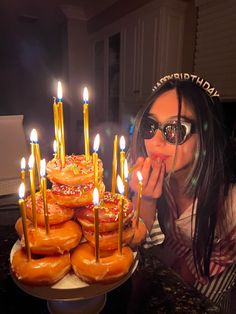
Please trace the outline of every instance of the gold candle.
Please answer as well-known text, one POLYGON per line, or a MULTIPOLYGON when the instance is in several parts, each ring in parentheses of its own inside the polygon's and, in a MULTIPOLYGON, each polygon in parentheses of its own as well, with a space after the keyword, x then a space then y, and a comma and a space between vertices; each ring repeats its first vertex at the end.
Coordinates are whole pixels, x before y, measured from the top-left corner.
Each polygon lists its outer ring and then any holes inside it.
POLYGON ((95 136, 93 150, 94 148, 93 159, 94 176, 94 186, 98 188, 98 156, 97 152, 99 148, 100 140, 100 135, 98 134, 95 136))
POLYGON ((50 229, 49 224, 48 210, 47 199, 47 187, 45 173, 46 175, 46 163, 45 159, 44 159, 40 161, 40 165, 41 183, 41 190, 43 198, 44 212, 45 224, 46 234, 49 234, 50 229))
POLYGON ((118 142, 118 137, 116 134, 114 138, 113 151, 112 168, 112 181, 111 192, 114 193, 115 193, 116 189, 116 185, 117 169, 117 158, 118 142))
POLYGON ((37 228, 37 224, 36 209, 35 192, 35 171, 33 170, 34 168, 34 157, 31 153, 28 164, 29 168, 30 184, 31 199, 32 207, 32 216, 33 224, 34 228, 37 228))
MULTIPOLYGON (((58 157, 60 160, 61 162, 61 131, 62 130, 58 129, 58 144, 57 149, 58 153, 58 157)), ((62 162, 61 165, 62 167, 62 162)))
POLYGON ((124 183, 124 169, 125 153, 124 151, 125 147, 125 140, 124 136, 121 136, 120 139, 120 150, 121 148, 120 155, 120 176, 123 183, 124 183))
POLYGON ((117 179, 117 184, 120 195, 119 210, 119 224, 118 241, 118 251, 120 255, 122 255, 122 251, 123 233, 123 216, 124 198, 124 186, 123 181, 122 181, 120 176, 118 174, 117 179))
POLYGON ((129 175, 128 168, 128 164, 127 159, 125 159, 124 164, 124 179, 125 193, 125 197, 128 198, 128 173, 129 175))
POLYGON ((31 259, 31 254, 29 242, 28 237, 27 227, 26 220, 26 216, 25 203, 24 199, 25 193, 25 187, 24 183, 21 183, 19 189, 19 202, 21 217, 22 219, 23 231, 25 242, 26 251, 28 260, 29 262, 31 259))
POLYGON ((40 180, 40 151, 38 141, 38 135, 36 129, 33 129, 31 133, 31 140, 34 144, 34 153, 35 163, 37 170, 38 176, 39 182, 40 180))
POLYGON ((58 110, 58 121, 60 132, 60 155, 62 166, 63 168, 65 165, 65 148, 64 131, 64 120, 63 109, 62 96, 62 88, 60 80, 58 83, 58 104, 57 102, 58 110))
POLYGON ((32 166, 33 171, 33 175, 35 179, 35 185, 36 183, 36 165, 37 167, 36 162, 37 162, 36 157, 36 147, 37 133, 36 129, 32 129, 30 136, 30 143, 31 151, 31 155, 33 155, 34 159, 33 168, 32 166))
POLYGON ((89 130, 89 117, 88 100, 88 91, 86 87, 84 88, 83 97, 84 103, 83 107, 84 125, 84 138, 85 152, 86 160, 88 161, 90 158, 90 151, 89 130))
POLYGON ((37 168, 38 177, 40 180, 40 151, 38 141, 38 135, 36 129, 32 129, 30 137, 31 145, 31 154, 33 154, 35 159, 35 167, 33 168, 37 168))
POLYGON ((36 143, 35 144, 35 156, 37 167, 38 178, 40 182, 40 158, 41 160, 40 154, 40 150, 38 142, 36 143))
POLYGON ((21 180, 23 184, 24 182, 24 187, 26 185, 25 174, 26 162, 24 156, 21 160, 21 180))
POLYGON ((35 129, 32 129, 30 135, 30 141, 31 153, 35 158, 35 141, 37 138, 37 134, 35 133, 37 133, 35 129))
MULTIPOLYGON (((53 109, 54 119, 54 125, 55 135, 55 139, 57 144, 57 148, 59 148, 60 144, 59 143, 59 137, 58 135, 59 125, 58 110, 58 106, 56 102, 56 97, 54 97, 53 109)), ((54 158, 60 158, 59 153, 59 149, 58 151, 58 155, 54 158)))
POLYGON ((99 262, 99 256, 100 258, 99 249, 99 212, 98 214, 99 207, 98 209, 99 201, 99 193, 97 188, 95 186, 94 192, 93 190, 93 195, 94 213, 94 226, 95 244, 95 254, 96 262, 99 262))
POLYGON ((136 213, 136 226, 138 229, 139 223, 140 211, 140 207, 142 195, 143 178, 141 172, 139 171, 137 171, 137 176, 139 181, 138 190, 137 202, 136 213))

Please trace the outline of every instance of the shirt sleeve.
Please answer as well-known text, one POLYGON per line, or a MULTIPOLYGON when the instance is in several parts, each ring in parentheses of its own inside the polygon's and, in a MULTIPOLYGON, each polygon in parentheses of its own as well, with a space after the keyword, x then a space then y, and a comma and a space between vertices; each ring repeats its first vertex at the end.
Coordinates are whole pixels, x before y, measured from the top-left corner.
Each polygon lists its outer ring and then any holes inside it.
POLYGON ((143 245, 144 249, 145 247, 146 249, 155 245, 158 245, 164 242, 165 236, 161 229, 157 216, 157 214, 151 230, 149 234, 147 234, 145 242, 143 245))

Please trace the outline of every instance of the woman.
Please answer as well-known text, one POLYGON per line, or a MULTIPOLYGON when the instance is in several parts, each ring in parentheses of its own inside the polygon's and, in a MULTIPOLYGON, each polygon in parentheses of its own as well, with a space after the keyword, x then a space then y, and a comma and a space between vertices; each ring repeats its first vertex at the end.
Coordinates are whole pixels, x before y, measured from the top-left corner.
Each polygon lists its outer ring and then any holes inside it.
POLYGON ((149 231, 145 247, 156 245, 162 248, 157 250, 161 260, 180 274, 185 281, 193 285, 204 294, 227 311, 226 298, 234 282, 236 271, 235 263, 236 259, 236 187, 231 182, 230 155, 221 120, 220 105, 217 91, 206 81, 192 74, 171 74, 158 82, 148 103, 138 113, 135 125, 129 156, 129 162, 135 165, 130 182, 130 188, 134 191, 134 204, 138 187, 137 170, 141 171, 143 178, 143 195, 141 204, 140 215, 149 231))

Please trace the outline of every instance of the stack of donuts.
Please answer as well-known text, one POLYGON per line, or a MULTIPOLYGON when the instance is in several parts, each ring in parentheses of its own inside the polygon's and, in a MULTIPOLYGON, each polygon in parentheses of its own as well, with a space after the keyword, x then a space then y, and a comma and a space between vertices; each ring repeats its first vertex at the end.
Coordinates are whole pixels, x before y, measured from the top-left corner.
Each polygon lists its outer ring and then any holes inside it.
MULTIPOLYGON (((70 155, 65 157, 65 166, 62 168, 60 159, 55 158, 48 162, 47 166, 47 170, 48 178, 52 183, 52 195, 57 204, 73 208, 78 207, 92 203, 93 201, 94 180, 93 161, 91 157, 87 162, 85 155, 70 155)), ((105 190, 105 186, 102 179, 103 177, 103 166, 102 161, 98 158, 98 188, 100 197, 102 197, 105 190)))
POLYGON ((34 226, 32 219, 33 219, 31 195, 26 198, 26 220, 28 240, 31 253, 31 258, 29 261, 26 252, 26 245, 23 230, 22 218, 18 219, 15 225, 16 230, 19 236, 21 244, 21 248, 14 253, 11 266, 13 272, 20 281, 26 284, 33 285, 51 285, 53 284, 65 276, 71 270, 70 251, 78 245, 82 236, 82 231, 79 224, 72 220, 74 213, 73 209, 56 204, 52 196, 51 190, 47 190, 48 219, 49 225, 49 229, 47 233, 45 224, 42 193, 40 191, 36 193, 36 216, 37 226, 34 226))
POLYGON ((72 268, 79 278, 87 282, 110 282, 117 281, 128 273, 134 259, 133 256, 133 251, 126 245, 130 243, 134 235, 134 228, 132 223, 133 213, 132 203, 126 198, 124 199, 123 216, 123 228, 122 243, 123 247, 121 253, 118 250, 118 231, 119 217, 120 195, 113 193, 105 192, 103 198, 98 207, 99 217, 99 243, 100 257, 99 261, 96 262, 94 250, 95 246, 94 223, 94 205, 90 204, 78 209, 75 215, 82 227, 84 237, 87 241, 87 242, 78 246, 72 254, 71 258, 72 268))
POLYGON ((129 245, 140 243, 140 239, 145 237, 146 230, 142 229, 142 236, 135 226, 134 213, 132 203, 124 197, 123 218, 122 250, 118 252, 118 223, 119 217, 120 195, 115 193, 105 192, 105 187, 102 179, 103 173, 103 166, 102 161, 98 159, 98 187, 100 203, 99 208, 99 243, 100 257, 98 262, 95 257, 94 212, 93 198, 94 182, 93 160, 86 161, 85 155, 71 155, 65 157, 65 166, 62 168, 60 159, 54 158, 47 163, 47 175, 52 184, 52 188, 47 190, 47 197, 49 232, 47 233, 46 228, 43 204, 43 199, 41 191, 36 192, 36 213, 37 227, 34 226, 31 196, 26 197, 26 209, 28 236, 29 244, 32 255, 31 261, 28 261, 25 251, 25 242, 21 217, 17 221, 15 227, 21 241, 21 249, 15 252, 12 261, 12 270, 16 277, 25 284, 36 285, 51 285, 60 279, 72 269, 77 276, 82 280, 89 283, 98 282, 104 283, 117 281, 128 273, 134 260, 133 252, 129 245), (82 243, 81 238, 86 241, 82 243))
MULTIPOLYGON (((118 245, 118 233, 119 215, 119 211, 120 195, 115 193, 105 192, 103 198, 100 203, 99 208, 99 247, 101 251, 117 249, 118 245)), ((94 237, 94 204, 90 204, 77 209, 75 214, 76 218, 82 226, 83 234, 85 238, 93 247, 95 246, 94 237)), ((122 237, 124 245, 130 243, 134 235, 134 224, 133 226, 132 221, 134 214, 133 207, 131 201, 124 197, 123 216, 123 233, 122 237)))

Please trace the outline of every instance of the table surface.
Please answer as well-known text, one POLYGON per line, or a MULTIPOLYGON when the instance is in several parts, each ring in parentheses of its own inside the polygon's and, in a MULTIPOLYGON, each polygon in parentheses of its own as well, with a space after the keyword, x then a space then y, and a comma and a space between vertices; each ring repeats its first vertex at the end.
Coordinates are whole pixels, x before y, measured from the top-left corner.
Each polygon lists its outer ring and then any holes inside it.
MULTIPOLYGON (((199 313, 220 313, 219 309, 203 296, 194 289, 183 282, 180 277, 160 263, 155 256, 153 248, 147 250, 139 248, 140 257, 138 267, 132 276, 122 285, 107 294, 107 300, 104 308, 100 314, 129 313, 180 313, 182 314, 186 313, 190 314, 199 313)), ((47 305, 47 301, 29 295, 23 292, 13 281, 10 274, 9 265, 9 255, 12 247, 17 239, 17 236, 13 225, 0 226, 0 242, 1 246, 0 253, 0 314, 6 314, 22 312, 27 313, 44 314, 48 314, 47 305)))

